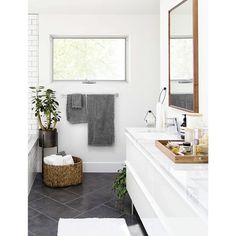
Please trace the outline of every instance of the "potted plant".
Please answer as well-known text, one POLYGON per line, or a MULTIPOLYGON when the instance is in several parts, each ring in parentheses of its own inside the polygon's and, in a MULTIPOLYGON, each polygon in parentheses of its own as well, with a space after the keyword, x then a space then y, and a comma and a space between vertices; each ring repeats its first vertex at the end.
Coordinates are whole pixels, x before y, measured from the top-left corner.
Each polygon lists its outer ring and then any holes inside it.
POLYGON ((52 147, 57 146, 57 135, 58 137, 56 126, 57 122, 60 121, 60 111, 58 111, 58 108, 59 104, 56 100, 55 91, 54 91, 50 89, 44 89, 44 86, 41 86, 37 87, 30 87, 30 90, 31 88, 33 93, 32 100, 33 109, 35 113, 35 117, 37 117, 39 126, 39 146, 42 147, 42 146, 47 147, 52 147))
POLYGON ((118 199, 116 199, 114 205, 117 210, 124 212, 129 212, 129 205, 130 201, 127 190, 126 185, 126 167, 125 165, 122 169, 118 170, 118 174, 116 176, 114 181, 112 185, 112 190, 115 192, 118 199))
POLYGON ((123 169, 118 170, 118 173, 112 186, 113 191, 114 191, 119 199, 120 199, 124 198, 127 193, 126 184, 126 167, 123 167, 123 169))

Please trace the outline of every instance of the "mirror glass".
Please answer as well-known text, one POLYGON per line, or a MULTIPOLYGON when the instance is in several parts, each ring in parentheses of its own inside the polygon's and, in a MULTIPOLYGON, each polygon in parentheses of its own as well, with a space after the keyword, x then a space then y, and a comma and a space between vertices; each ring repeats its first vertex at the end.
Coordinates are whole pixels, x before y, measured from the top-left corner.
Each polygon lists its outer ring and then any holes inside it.
POLYGON ((196 68, 196 64, 194 62, 195 57, 194 44, 197 41, 193 38, 198 36, 194 34, 194 21, 193 0, 185 0, 171 10, 169 12, 169 105, 173 107, 192 112, 198 112, 197 102, 198 98, 197 96, 198 92, 196 92, 198 79, 195 73, 196 68))

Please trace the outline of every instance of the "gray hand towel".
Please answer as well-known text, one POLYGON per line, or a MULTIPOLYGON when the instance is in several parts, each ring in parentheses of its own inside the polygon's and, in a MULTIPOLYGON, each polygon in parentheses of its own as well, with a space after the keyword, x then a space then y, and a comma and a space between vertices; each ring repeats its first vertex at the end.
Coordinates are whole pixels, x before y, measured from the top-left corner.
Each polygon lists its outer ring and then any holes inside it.
POLYGON ((66 152, 65 151, 61 151, 56 154, 57 155, 66 156, 66 152))
POLYGON ((82 94, 72 94, 72 108, 75 109, 81 109, 83 105, 82 102, 82 94))
POLYGON ((72 124, 87 123, 87 112, 86 101, 86 97, 85 95, 81 95, 82 99, 82 105, 83 105, 81 109, 73 108, 72 107, 72 96, 74 96, 70 94, 68 95, 67 96, 67 105, 66 110, 67 116, 67 120, 72 124))
POLYGON ((94 94, 96 95, 87 95, 87 99, 88 119, 88 145, 99 146, 111 146, 114 142, 114 95, 98 95, 94 94))

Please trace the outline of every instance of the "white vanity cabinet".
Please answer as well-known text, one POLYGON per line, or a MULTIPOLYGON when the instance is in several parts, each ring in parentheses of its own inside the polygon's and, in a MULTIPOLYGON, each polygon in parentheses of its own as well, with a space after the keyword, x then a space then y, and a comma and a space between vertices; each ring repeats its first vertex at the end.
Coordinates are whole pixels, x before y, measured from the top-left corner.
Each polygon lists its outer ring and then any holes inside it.
POLYGON ((134 129, 126 129, 126 155, 127 177, 127 190, 149 236, 207 236, 207 164, 175 164, 156 148, 154 142, 157 139, 178 139, 178 137, 164 133, 159 133, 152 129, 144 129, 140 128, 134 129))

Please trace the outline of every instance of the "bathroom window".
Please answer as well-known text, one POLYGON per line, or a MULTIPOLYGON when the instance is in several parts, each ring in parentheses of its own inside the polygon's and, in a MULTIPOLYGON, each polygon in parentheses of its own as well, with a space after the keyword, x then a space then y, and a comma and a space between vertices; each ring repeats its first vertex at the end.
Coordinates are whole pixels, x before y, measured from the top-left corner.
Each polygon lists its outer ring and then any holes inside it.
POLYGON ((126 81, 126 45, 127 37, 67 37, 51 36, 52 50, 52 79, 55 81, 126 81))

